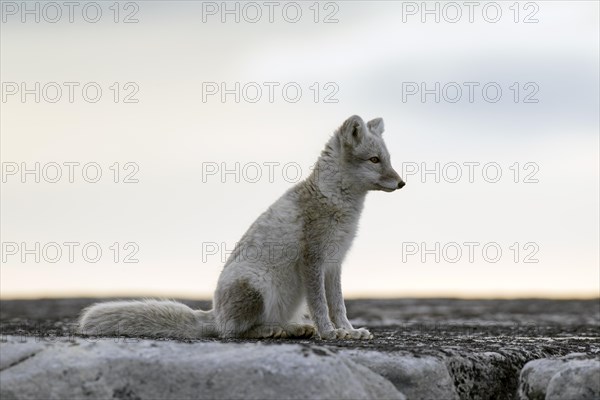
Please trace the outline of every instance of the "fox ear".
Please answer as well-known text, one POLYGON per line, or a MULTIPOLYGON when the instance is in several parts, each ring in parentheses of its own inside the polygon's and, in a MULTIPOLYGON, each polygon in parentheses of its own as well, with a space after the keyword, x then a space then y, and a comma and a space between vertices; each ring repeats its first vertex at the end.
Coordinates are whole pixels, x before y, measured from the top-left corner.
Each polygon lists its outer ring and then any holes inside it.
POLYGON ((357 145, 362 141, 364 133, 363 130, 364 126, 364 122, 359 116, 353 115, 344 122, 339 130, 339 133, 342 137, 345 143, 352 145, 357 145))
POLYGON ((378 136, 381 136, 384 131, 384 123, 382 118, 375 118, 367 123, 367 125, 370 131, 378 136))

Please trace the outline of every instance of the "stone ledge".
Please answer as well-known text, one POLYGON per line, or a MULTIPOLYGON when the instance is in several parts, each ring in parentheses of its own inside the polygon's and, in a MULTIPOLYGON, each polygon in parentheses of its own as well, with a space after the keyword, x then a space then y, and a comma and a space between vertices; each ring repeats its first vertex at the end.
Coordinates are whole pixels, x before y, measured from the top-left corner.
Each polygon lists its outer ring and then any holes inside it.
MULTIPOLYGON (((376 338, 368 341, 272 340, 230 340, 209 339, 186 341, 109 338, 97 339, 78 337, 74 324, 78 311, 98 299, 60 299, 32 301, 1 301, 0 313, 0 396, 3 400, 52 398, 79 399, 112 398, 120 399, 195 398, 354 398, 461 399, 578 399, 599 398, 596 382, 600 352, 600 312, 598 301, 405 299, 347 301, 348 312, 354 325, 367 325, 376 338)), ((191 307, 207 309, 210 303, 183 300, 191 307)))
POLYGON ((10 360, 0 374, 0 397, 4 400, 39 399, 157 399, 237 398, 262 399, 319 399, 406 399, 392 383, 369 369, 323 347, 312 347, 295 344, 269 345, 258 343, 239 344, 235 343, 187 343, 149 340, 127 341, 108 339, 88 340, 80 338, 37 345, 29 340, 22 342, 17 338, 7 337, 5 342, 0 344, 0 354, 10 360))
POLYGON ((527 363, 521 371, 519 383, 519 398, 534 400, 595 400, 600 399, 600 358, 594 358, 582 353, 573 353, 566 356, 558 358, 533 360, 527 363))
POLYGON ((510 380, 519 378, 519 399, 600 399, 600 359, 578 353, 555 359, 536 359, 520 367, 531 354, 503 349, 498 352, 470 352, 465 349, 441 349, 437 355, 425 355, 402 352, 382 352, 373 350, 343 349, 317 343, 233 343, 112 338, 55 338, 51 341, 5 336, 0 344, 0 397, 4 400, 39 399, 193 399, 201 398, 312 399, 422 399, 515 398, 514 391, 507 390, 510 380))

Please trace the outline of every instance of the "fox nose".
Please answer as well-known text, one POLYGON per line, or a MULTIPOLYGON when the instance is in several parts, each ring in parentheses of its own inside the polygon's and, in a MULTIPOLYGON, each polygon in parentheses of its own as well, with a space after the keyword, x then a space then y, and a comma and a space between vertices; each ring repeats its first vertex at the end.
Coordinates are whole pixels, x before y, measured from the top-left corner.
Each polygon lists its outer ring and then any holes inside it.
POLYGON ((398 184, 397 188, 400 189, 404 187, 405 186, 405 182, 401 180, 400 181, 398 184))

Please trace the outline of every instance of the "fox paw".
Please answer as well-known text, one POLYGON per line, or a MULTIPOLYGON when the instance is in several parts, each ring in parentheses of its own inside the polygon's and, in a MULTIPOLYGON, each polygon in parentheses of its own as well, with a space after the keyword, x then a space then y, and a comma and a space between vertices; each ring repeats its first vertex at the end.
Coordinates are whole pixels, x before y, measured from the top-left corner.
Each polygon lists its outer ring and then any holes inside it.
POLYGON ((341 329, 334 329, 326 331, 320 332, 319 331, 321 339, 328 340, 337 339, 341 339, 345 338, 348 333, 349 332, 344 329, 339 328, 341 329))
POLYGON ((360 328, 356 329, 349 329, 348 332, 350 336, 351 339, 364 340, 368 340, 373 339, 373 335, 365 328, 360 328))
POLYGON ((374 337, 366 328, 352 329, 339 328, 328 331, 326 331, 320 334, 321 338, 326 340, 337 339, 345 339, 366 340, 371 339, 374 337))
POLYGON ((291 324, 284 327, 287 332, 287 337, 294 338, 308 338, 313 337, 316 333, 316 329, 314 326, 307 324, 291 324))

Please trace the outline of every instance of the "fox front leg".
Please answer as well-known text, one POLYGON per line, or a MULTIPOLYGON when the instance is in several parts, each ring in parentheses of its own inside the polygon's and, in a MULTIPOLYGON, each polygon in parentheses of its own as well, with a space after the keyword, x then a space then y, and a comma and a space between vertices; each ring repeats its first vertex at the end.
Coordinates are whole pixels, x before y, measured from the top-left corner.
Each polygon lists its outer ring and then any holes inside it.
POLYGON ((341 283, 341 264, 337 264, 327 269, 325 275, 325 289, 328 306, 331 319, 336 328, 341 329, 347 332, 344 338, 359 339, 372 339, 373 335, 365 328, 354 329, 348 319, 342 292, 341 283))
POLYGON ((322 265, 314 260, 307 260, 304 270, 304 283, 306 286, 306 297, 309 310, 317 328, 319 334, 322 339, 338 339, 347 338, 348 332, 343 329, 336 329, 330 319, 325 289, 325 275, 322 265))
POLYGON ((309 310, 317 328, 319 335, 323 338, 335 338, 330 333, 334 331, 334 327, 329 317, 329 313, 325 294, 323 269, 313 263, 312 263, 305 266, 304 281, 306 288, 306 297, 309 310))

